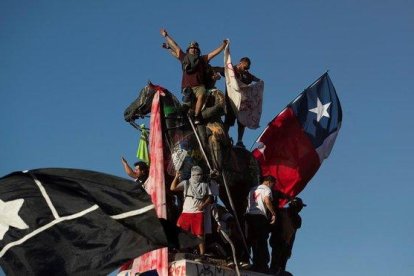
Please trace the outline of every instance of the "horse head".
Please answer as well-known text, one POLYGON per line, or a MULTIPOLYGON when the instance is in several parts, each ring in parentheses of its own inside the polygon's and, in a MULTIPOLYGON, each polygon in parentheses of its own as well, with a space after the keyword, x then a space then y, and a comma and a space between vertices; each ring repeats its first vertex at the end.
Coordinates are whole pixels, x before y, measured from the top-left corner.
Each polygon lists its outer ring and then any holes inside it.
POLYGON ((171 117, 177 117, 181 112, 181 104, 173 94, 169 91, 161 86, 155 85, 150 82, 145 87, 141 89, 138 97, 125 109, 124 113, 124 117, 125 121, 130 122, 143 117, 151 112, 152 103, 154 96, 157 91, 161 91, 162 98, 160 100, 162 103, 164 115, 166 118, 171 117))
POLYGON ((139 118, 142 118, 149 113, 150 114, 152 101, 156 91, 156 86, 155 86, 151 83, 150 83, 142 89, 141 90, 138 97, 125 109, 124 113, 124 117, 125 121, 130 122, 131 122, 139 118))

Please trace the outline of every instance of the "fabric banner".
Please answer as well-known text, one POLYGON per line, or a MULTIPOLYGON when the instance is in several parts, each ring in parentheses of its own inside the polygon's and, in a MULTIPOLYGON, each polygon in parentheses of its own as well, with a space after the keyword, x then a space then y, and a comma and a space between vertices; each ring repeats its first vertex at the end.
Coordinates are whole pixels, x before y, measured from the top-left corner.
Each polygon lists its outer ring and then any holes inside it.
POLYGON ((261 79, 259 82, 253 83, 249 85, 246 85, 242 83, 240 84, 241 98, 241 102, 239 110, 237 114, 237 118, 242 124, 251 129, 257 129, 260 125, 260 120, 262 112, 262 106, 264 86, 264 83, 261 79))
POLYGON ((240 83, 236 78, 231 59, 230 52, 229 43, 225 46, 224 53, 224 69, 226 84, 227 94, 229 98, 232 108, 235 114, 237 114, 240 108, 242 96, 241 95, 240 86, 239 88, 240 83))
MULTIPOLYGON (((260 164, 263 175, 271 175, 277 178, 277 183, 273 188, 291 199, 300 193, 318 170, 323 160, 328 157, 332 149, 342 123, 342 109, 334 87, 327 73, 325 73, 294 100, 279 114, 272 120, 256 142, 259 143, 259 147, 253 150, 253 154, 260 164)), ((279 203, 280 208, 286 204, 287 199, 281 199, 279 203)))
POLYGON ((39 169, 22 172, 16 172, 0 178, 0 264, 7 275, 107 275, 116 269, 123 263, 151 250, 163 247, 168 244, 164 228, 157 217, 151 200, 147 193, 133 181, 98 172, 75 169, 54 168, 50 169, 39 169))
POLYGON ((148 133, 146 129, 144 124, 142 124, 140 125, 141 133, 140 138, 138 146, 137 153, 136 157, 140 160, 144 162, 149 165, 150 161, 149 159, 148 146, 148 133))
POLYGON ((232 108, 238 119, 242 124, 251 129, 258 129, 262 112, 262 103, 263 99, 264 83, 262 80, 258 82, 247 85, 241 82, 236 78, 230 54, 229 44, 227 44, 224 51, 224 70, 226 82, 226 88, 228 97, 232 108))
MULTIPOLYGON (((161 114, 160 96, 163 92, 159 89, 155 94, 152 103, 150 125, 150 134, 149 138, 150 146, 150 168, 149 177, 146 185, 146 189, 151 198, 156 210, 158 217, 166 219, 166 203, 164 166, 163 143, 162 137, 161 114)), ((168 249, 167 247, 149 252, 135 259, 131 270, 133 276, 134 274, 156 269, 159 275, 168 275, 168 249)))

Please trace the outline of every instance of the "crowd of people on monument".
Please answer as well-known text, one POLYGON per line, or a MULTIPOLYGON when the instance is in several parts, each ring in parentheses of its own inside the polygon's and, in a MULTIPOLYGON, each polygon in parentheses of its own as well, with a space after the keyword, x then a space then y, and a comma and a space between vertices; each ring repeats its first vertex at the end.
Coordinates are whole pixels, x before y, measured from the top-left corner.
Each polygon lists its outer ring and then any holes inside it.
MULTIPOLYGON (((207 173, 199 166, 192 166, 190 179, 183 179, 179 170, 169 186, 170 192, 179 195, 182 200, 182 211, 176 222, 177 226, 197 236, 202 241, 196 249, 190 249, 190 252, 197 252, 198 256, 196 260, 202 261, 214 257, 224 259, 229 267, 236 267, 259 272, 286 275, 286 264, 291 255, 296 232, 301 226, 301 218, 299 213, 305 205, 299 197, 288 198, 288 207, 279 207, 280 194, 275 189, 278 180, 272 175, 261 175, 260 185, 251 188, 248 197, 244 199, 247 207, 239 228, 236 222, 235 215, 219 202, 216 178, 222 172, 225 153, 234 144, 229 135, 229 129, 237 122, 237 141, 234 146, 244 148, 243 139, 245 126, 237 119, 237 115, 229 103, 228 95, 216 88, 216 81, 225 76, 224 67, 209 65, 210 61, 224 50, 229 41, 225 40, 214 50, 202 56, 199 44, 194 41, 190 42, 184 52, 164 28, 159 33, 166 39, 162 46, 174 57, 180 61, 182 68, 181 86, 185 110, 197 133, 212 165, 213 170, 207 173)), ((133 169, 123 157, 122 164, 126 174, 144 187, 149 174, 149 167, 144 161, 136 162, 133 169)), ((249 72, 251 62, 248 57, 243 57, 233 68, 236 79, 247 85, 261 80, 249 72)))

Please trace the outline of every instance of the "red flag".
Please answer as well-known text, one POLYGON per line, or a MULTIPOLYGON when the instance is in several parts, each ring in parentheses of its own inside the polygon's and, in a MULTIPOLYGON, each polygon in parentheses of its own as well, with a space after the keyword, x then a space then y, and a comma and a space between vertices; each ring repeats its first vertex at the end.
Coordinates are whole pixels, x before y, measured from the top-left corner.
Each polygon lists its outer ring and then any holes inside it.
MULTIPOLYGON (((277 178, 277 183, 274 188, 289 197, 294 197, 300 193, 318 170, 323 160, 327 158, 332 148, 341 125, 342 117, 341 106, 333 85, 327 73, 325 73, 293 101, 278 115, 272 120, 257 141, 262 145, 254 150, 253 154, 260 164, 262 171, 262 175, 271 175, 277 178)), ((279 206, 282 207, 288 200, 279 200, 279 206)))
MULTIPOLYGON (((166 218, 165 180, 164 175, 164 163, 163 148, 160 105, 160 97, 163 92, 161 88, 158 88, 153 98, 151 111, 149 144, 150 148, 150 169, 148 181, 145 185, 145 189, 151 197, 156 209, 157 214, 159 218, 166 218)), ((133 265, 131 272, 133 276, 138 272, 143 272, 156 269, 159 275, 168 275, 168 249, 167 247, 149 252, 135 259, 133 265)))

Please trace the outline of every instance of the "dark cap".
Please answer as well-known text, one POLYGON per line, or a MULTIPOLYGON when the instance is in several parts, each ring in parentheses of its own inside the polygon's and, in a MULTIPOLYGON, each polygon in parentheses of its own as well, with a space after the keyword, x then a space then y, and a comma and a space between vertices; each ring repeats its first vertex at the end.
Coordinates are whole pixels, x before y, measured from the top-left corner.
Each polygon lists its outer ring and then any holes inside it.
POLYGON ((303 203, 302 199, 298 197, 295 197, 294 199, 290 201, 290 204, 293 205, 299 206, 306 207, 307 205, 303 203))
POLYGON ((263 175, 262 182, 268 181, 274 183, 278 182, 277 181, 276 178, 271 175, 265 175, 264 177, 263 175))
POLYGON ((198 42, 194 41, 191 41, 188 46, 187 48, 187 52, 190 48, 195 48, 199 50, 200 50, 199 47, 199 46, 198 42))

